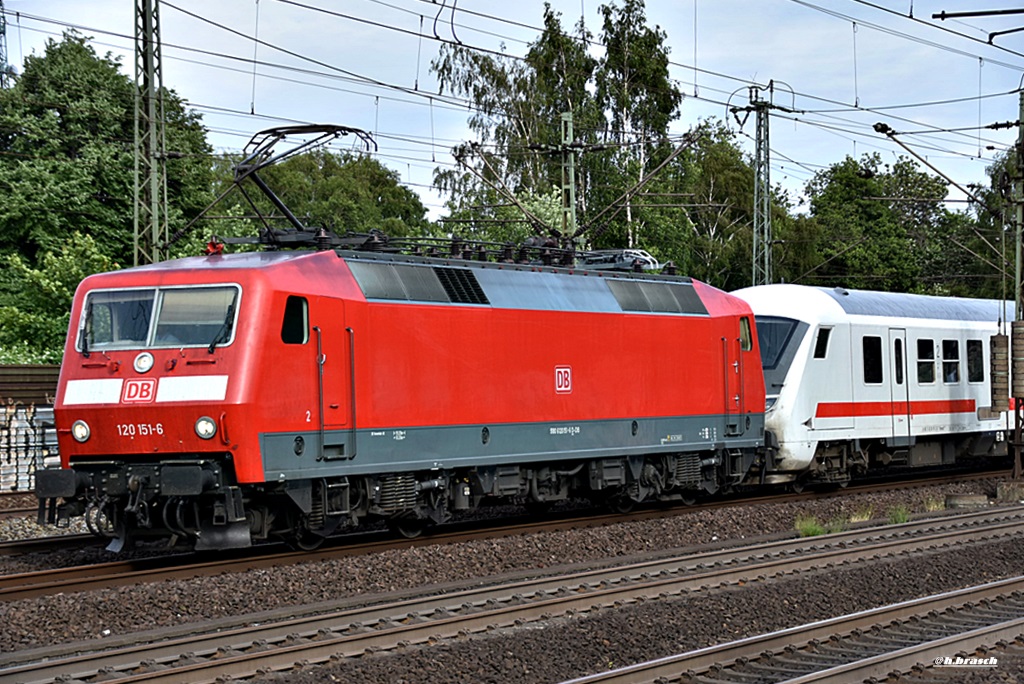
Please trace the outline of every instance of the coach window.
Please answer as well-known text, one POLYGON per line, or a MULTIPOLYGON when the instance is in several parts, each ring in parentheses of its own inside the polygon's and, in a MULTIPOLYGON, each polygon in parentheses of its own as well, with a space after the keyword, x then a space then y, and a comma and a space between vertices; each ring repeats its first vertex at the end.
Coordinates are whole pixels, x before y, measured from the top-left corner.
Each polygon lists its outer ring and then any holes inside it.
POLYGON ((740 318, 740 333, 741 351, 748 351, 752 350, 752 338, 749 318, 745 316, 740 318))
POLYGON ((308 340, 308 303, 304 297, 294 296, 289 296, 286 303, 281 333, 282 341, 287 344, 305 344, 308 340))
POLYGON ((959 382, 959 371, 960 367, 959 354, 959 340, 942 340, 943 368, 943 378, 945 383, 951 384, 959 382))
POLYGON ((864 336, 863 341, 864 381, 867 384, 881 384, 883 380, 882 341, 880 337, 870 336, 864 336))
POLYGON ((919 384, 929 384, 935 382, 935 364, 934 343, 932 339, 919 339, 917 342, 917 380, 919 384))
POLYGON ((967 340, 967 360, 968 382, 983 382, 985 377, 984 370, 984 358, 982 340, 967 340))
POLYGON ((813 358, 818 359, 823 359, 827 357, 828 343, 830 338, 831 328, 820 328, 817 335, 814 349, 813 358))
POLYGON ((894 361, 895 369, 894 371, 895 381, 897 385, 902 385, 904 382, 904 362, 903 339, 894 339, 894 361))

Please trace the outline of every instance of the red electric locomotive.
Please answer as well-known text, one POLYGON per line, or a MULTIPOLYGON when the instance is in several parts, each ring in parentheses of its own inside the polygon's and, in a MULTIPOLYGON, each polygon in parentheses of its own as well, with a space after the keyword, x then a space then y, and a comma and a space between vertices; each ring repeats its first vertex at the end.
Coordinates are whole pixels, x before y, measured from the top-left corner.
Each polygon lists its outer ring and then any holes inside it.
POLYGON ((55 409, 62 468, 36 473, 41 512, 52 522, 84 514, 93 530, 112 537, 111 549, 139 536, 192 539, 197 548, 230 548, 277 536, 309 548, 336 530, 370 519, 386 519, 408 534, 496 496, 543 504, 577 496, 601 497, 620 505, 651 499, 678 499, 738 484, 757 470, 764 437, 764 385, 751 311, 744 301, 688 278, 326 249, 196 257, 88 277, 76 292, 55 409))

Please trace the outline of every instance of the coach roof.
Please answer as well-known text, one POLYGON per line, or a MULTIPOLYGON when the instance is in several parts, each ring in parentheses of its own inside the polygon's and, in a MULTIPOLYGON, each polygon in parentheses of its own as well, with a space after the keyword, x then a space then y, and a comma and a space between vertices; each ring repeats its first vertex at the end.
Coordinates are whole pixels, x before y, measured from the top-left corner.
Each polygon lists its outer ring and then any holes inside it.
POLYGON ((1001 301, 896 293, 850 290, 838 288, 817 288, 832 298, 850 315, 878 316, 944 320, 997 321, 1006 316, 1013 318, 1013 303, 1007 303, 1005 311, 1001 301))

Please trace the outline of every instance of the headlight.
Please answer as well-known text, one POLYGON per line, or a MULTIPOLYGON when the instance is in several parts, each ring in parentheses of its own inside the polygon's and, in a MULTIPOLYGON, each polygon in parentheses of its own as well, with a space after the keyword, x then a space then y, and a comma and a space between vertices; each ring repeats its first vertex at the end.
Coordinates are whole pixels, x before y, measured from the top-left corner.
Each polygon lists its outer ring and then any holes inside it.
POLYGON ((210 439, 215 436, 217 429, 216 424, 212 418, 204 416, 197 420, 195 426, 195 431, 198 436, 203 439, 210 439))
POLYGON ((148 352, 142 352, 134 358, 133 366, 136 371, 140 373, 146 373, 154 366, 154 357, 148 352))
POLYGON ((766 397, 765 404, 765 411, 772 409, 778 400, 778 395, 766 397))
POLYGON ((83 443, 90 439, 91 431, 87 423, 81 420, 78 420, 73 423, 71 430, 73 436, 76 441, 83 443))

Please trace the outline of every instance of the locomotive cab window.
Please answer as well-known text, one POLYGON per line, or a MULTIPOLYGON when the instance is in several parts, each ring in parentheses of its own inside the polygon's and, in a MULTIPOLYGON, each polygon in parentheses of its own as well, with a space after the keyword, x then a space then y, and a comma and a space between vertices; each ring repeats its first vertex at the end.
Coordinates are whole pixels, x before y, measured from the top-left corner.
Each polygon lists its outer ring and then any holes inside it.
POLYGON ((917 342, 917 380, 919 384, 929 384, 935 382, 935 351, 933 339, 919 339, 917 342))
POLYGON ((984 368, 984 357, 982 340, 967 340, 967 370, 969 382, 984 382, 985 377, 984 368))
POLYGON ((149 332, 153 309, 154 290, 123 290, 121 291, 102 291, 90 293, 86 301, 78 341, 79 350, 144 346, 149 332))
POLYGON ((864 368, 864 382, 867 384, 881 384, 883 381, 883 365, 882 338, 875 336, 865 336, 862 341, 863 358, 864 368))
POLYGON ((156 288, 137 290, 96 291, 89 293, 86 299, 78 339, 78 348, 82 351, 155 347, 183 347, 206 346, 213 347, 230 343, 234 335, 236 308, 240 290, 237 285, 221 286, 156 288))
POLYGON ((820 328, 816 337, 814 349, 813 358, 818 359, 823 359, 827 357, 828 344, 832 328, 820 328))
POLYGON ((287 344, 305 344, 308 340, 308 304, 306 298, 297 296, 289 296, 286 303, 281 332, 282 341, 287 344))
POLYGON ((945 383, 950 384, 958 383, 960 372, 959 349, 959 340, 942 340, 942 359, 943 379, 945 383))
POLYGON ((748 351, 752 350, 752 338, 749 318, 745 316, 740 318, 740 333, 741 351, 748 351))

